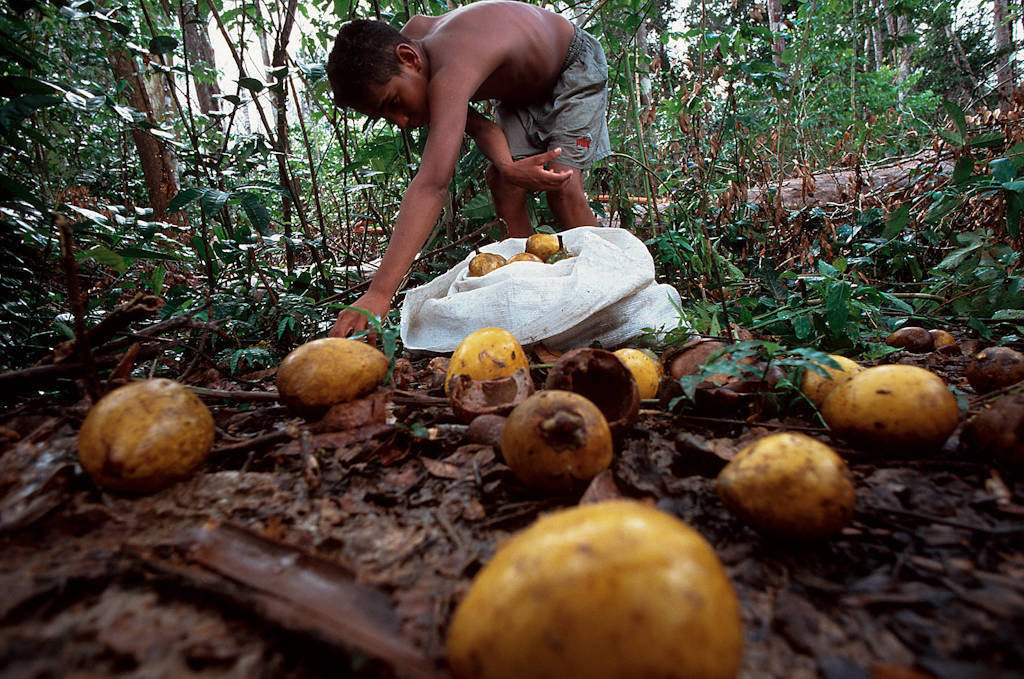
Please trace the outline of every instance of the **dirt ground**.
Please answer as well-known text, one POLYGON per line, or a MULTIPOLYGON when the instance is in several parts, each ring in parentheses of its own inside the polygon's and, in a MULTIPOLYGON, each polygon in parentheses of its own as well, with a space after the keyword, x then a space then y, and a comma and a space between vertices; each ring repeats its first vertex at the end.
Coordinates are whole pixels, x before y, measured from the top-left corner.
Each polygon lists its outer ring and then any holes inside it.
MULTIPOLYGON (((581 493, 556 498, 532 492, 516 481, 493 446, 467 442, 465 426, 455 420, 425 357, 401 364, 388 408, 377 408, 348 428, 317 427, 294 418, 273 400, 205 396, 218 424, 214 452, 202 471, 187 481, 147 497, 125 497, 99 491, 77 465, 75 437, 85 406, 48 400, 25 401, 0 419, 0 677, 445 677, 444 640, 451 611, 502 540, 543 513, 575 504, 621 496, 644 499, 691 524, 713 544, 740 597, 745 633, 742 678, 1004 679, 1024 676, 1024 484, 959 451, 956 434, 934 455, 910 457, 853 448, 831 438, 806 409, 785 414, 671 412, 650 401, 619 445, 611 468, 581 493), (804 431, 834 446, 847 458, 858 488, 854 523, 833 539, 800 542, 764 537, 729 514, 715 495, 714 476, 746 442, 783 428, 804 431)), ((973 396, 962 377, 966 356, 930 354, 896 357, 935 370, 968 399, 973 396)), ((236 389, 208 378, 203 386, 236 389)))

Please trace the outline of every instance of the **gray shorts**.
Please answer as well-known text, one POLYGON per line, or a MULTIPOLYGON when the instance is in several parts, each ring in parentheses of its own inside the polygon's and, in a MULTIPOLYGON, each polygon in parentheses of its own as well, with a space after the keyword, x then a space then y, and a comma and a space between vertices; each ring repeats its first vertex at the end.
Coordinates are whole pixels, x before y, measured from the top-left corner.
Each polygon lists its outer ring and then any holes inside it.
POLYGON ((606 117, 608 69, 604 52, 599 42, 585 31, 576 27, 560 76, 553 89, 551 100, 529 105, 510 105, 499 103, 496 112, 496 121, 503 131, 508 141, 512 157, 518 159, 561 147, 563 152, 554 162, 577 168, 586 168, 611 153, 606 117))

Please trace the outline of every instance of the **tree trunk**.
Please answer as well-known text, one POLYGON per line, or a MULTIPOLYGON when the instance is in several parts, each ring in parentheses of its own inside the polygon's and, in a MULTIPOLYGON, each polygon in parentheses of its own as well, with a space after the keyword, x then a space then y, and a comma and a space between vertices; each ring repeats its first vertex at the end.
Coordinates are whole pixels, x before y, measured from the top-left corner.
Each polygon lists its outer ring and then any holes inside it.
POLYGON ((782 7, 781 0, 768 0, 767 4, 768 8, 769 23, 769 27, 774 36, 773 45, 773 61, 778 68, 783 69, 782 55, 785 49, 785 39, 781 36, 782 22, 782 7))
MULTIPOLYGON (((177 184, 175 168, 176 162, 171 150, 156 138, 136 126, 132 126, 130 131, 137 150, 146 185, 150 203, 156 219, 164 219, 167 205, 177 192, 177 184)), ((125 91, 131 106, 147 116, 148 121, 155 125, 159 123, 146 85, 133 58, 124 51, 110 50, 109 59, 115 76, 129 84, 125 91)))
POLYGON ((638 29, 636 38, 637 40, 637 52, 638 56, 637 65, 637 70, 640 102, 643 107, 649 106, 651 102, 651 97, 652 89, 648 59, 649 57, 648 33, 649 27, 649 22, 644 20, 638 29))
POLYGON ((215 58, 208 31, 206 18, 201 16, 195 0, 181 0, 181 19, 185 50, 193 76, 196 94, 200 109, 206 115, 218 108, 215 98, 221 91, 216 83, 202 82, 199 78, 195 78, 195 73, 205 74, 215 72, 216 67, 215 58))
MULTIPOLYGON (((287 120, 287 76, 281 73, 287 70, 287 47, 294 24, 294 17, 297 6, 297 0, 289 0, 285 12, 282 28, 275 41, 272 59, 270 63, 273 70, 277 74, 281 84, 280 88, 275 87, 273 100, 276 110, 276 135, 278 143, 278 151, 279 179, 283 187, 292 186, 285 159, 289 156, 290 144, 287 120)), ((293 231, 292 216, 293 196, 284 196, 282 200, 283 221, 285 240, 286 268, 290 274, 294 267, 294 252, 291 241, 293 231)), ((301 209, 296 205, 296 209, 301 209)))
POLYGON ((885 58, 884 42, 888 36, 887 34, 885 14, 883 4, 880 0, 873 0, 872 5, 872 13, 874 18, 871 29, 872 47, 874 56, 876 71, 884 68, 885 58))
POLYGON ((1014 70, 1014 63, 1012 57, 1012 28, 1009 22, 1007 0, 993 0, 994 39, 997 55, 997 88, 1000 111, 1006 113, 1010 107, 1015 83, 1014 70))
MULTIPOLYGON (((906 45, 898 48, 899 57, 898 62, 898 68, 897 83, 904 83, 909 76, 910 72, 911 60, 913 53, 913 46, 906 45)), ((899 16, 897 22, 897 33, 899 38, 906 38, 910 33, 909 20, 904 16, 899 16)))

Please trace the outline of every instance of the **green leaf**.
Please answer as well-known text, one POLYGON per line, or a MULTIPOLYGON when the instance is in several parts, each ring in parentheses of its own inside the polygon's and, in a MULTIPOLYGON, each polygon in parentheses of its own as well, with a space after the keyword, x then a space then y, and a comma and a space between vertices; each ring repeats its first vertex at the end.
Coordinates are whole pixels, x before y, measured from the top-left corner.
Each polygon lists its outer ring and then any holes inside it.
POLYGON ((256 194, 249 192, 239 192, 237 191, 232 194, 232 198, 237 200, 245 212, 251 225, 262 235, 267 235, 270 230, 270 215, 256 194))
POLYGON ((943 106, 953 122, 957 132, 962 140, 966 136, 967 130, 965 115, 962 109, 955 103, 949 100, 943 100, 943 106))
POLYGON ((968 140, 967 146, 977 148, 999 146, 1003 144, 1005 140, 1003 133, 998 131, 990 131, 975 136, 968 140))
POLYGON ((1002 321, 1024 321, 1024 310, 1020 309, 1003 309, 997 311, 992 314, 992 319, 1002 321))
POLYGON ((175 37, 167 35, 159 35, 150 40, 149 47, 149 51, 153 54, 162 54, 171 52, 178 47, 178 41, 175 37))
POLYGON ((241 77, 238 81, 239 86, 255 93, 259 92, 265 88, 264 83, 258 79, 249 77, 241 77))
POLYGON ((27 118, 31 116, 40 109, 56 105, 62 103, 62 98, 57 96, 36 94, 26 94, 13 99, 0 106, 0 128, 7 130, 12 130, 17 127, 27 118))
POLYGON ((840 281, 830 285, 826 297, 826 322, 833 337, 839 337, 845 335, 847 321, 849 314, 850 287, 847 283, 840 281))
POLYGON ((958 148, 964 146, 964 138, 955 132, 944 129, 939 129, 937 132, 940 137, 952 145, 958 148))
POLYGON ((205 189, 204 193, 201 200, 201 206, 204 214, 213 215, 219 212, 224 206, 231 195, 228 193, 211 187, 205 189))
POLYGON ((92 260, 115 271, 119 274, 123 274, 127 269, 128 265, 124 258, 103 246, 96 246, 88 250, 79 253, 76 258, 80 260, 92 260))
POLYGON ((974 159, 969 155, 964 154, 957 161, 953 173, 953 182, 959 184, 967 180, 973 172, 974 166, 974 159))
POLYGON ((166 209, 167 213, 171 214, 177 212, 192 202, 204 195, 206 189, 195 187, 191 187, 178 192, 170 201, 166 209))
POLYGON ((1014 192, 1006 193, 1006 221, 1007 233, 1012 237, 1016 238, 1020 233, 1020 224, 1024 203, 1019 193, 1014 192))
POLYGON ((882 237, 887 240, 891 239, 900 234, 906 226, 909 220, 910 209, 909 205, 902 205, 891 213, 886 221, 886 225, 882 233, 882 237))
POLYGON ((997 182, 1004 183, 1013 180, 1016 176, 1016 167, 1013 162, 1006 158, 997 158, 992 160, 989 164, 992 171, 993 177, 997 182))

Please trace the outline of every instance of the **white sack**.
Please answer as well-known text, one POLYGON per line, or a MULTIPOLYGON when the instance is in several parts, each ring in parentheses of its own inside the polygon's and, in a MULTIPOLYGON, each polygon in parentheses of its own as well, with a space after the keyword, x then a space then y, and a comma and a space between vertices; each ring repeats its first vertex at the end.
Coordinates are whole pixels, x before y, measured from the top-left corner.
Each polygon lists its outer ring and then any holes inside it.
MULTIPOLYGON (((611 348, 643 333, 644 328, 671 330, 680 324, 678 292, 671 286, 654 282, 654 261, 643 242, 625 229, 598 227, 579 227, 562 232, 565 247, 573 256, 555 263, 516 262, 479 277, 468 277, 468 265, 475 253, 433 281, 407 292, 401 310, 401 339, 408 349, 451 353, 469 333, 484 327, 500 327, 509 331, 524 345, 542 341, 558 351, 598 343, 611 348)), ((512 238, 483 247, 480 251, 500 254, 507 258, 525 250, 525 238, 512 238)))

